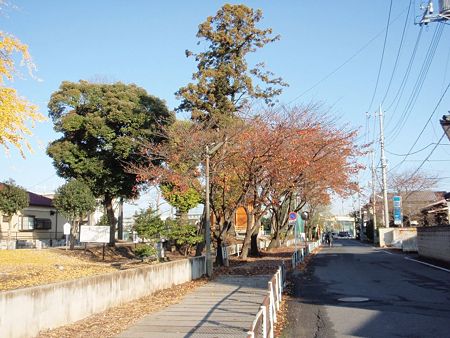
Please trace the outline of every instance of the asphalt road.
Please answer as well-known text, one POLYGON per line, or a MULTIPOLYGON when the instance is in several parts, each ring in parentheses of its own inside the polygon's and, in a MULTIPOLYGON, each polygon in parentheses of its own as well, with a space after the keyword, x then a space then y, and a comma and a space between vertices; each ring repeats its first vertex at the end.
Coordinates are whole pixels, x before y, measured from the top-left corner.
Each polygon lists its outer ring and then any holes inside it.
POLYGON ((355 240, 335 240, 333 248, 323 247, 313 259, 307 271, 294 273, 294 297, 288 304, 288 325, 281 336, 285 337, 431 337, 435 338, 450 337, 450 272, 423 265, 408 259, 409 257, 401 253, 395 253, 363 244, 355 240), (360 302, 340 301, 339 298, 352 297, 368 298, 367 301, 360 302))

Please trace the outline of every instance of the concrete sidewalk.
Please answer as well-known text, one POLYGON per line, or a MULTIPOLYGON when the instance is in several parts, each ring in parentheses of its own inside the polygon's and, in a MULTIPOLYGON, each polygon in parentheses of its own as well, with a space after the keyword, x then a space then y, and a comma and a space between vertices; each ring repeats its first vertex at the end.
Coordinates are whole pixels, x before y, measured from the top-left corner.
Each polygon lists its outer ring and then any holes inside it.
POLYGON ((162 311, 151 314, 142 319, 128 329, 117 336, 121 338, 156 337, 162 338, 169 337, 246 337, 246 333, 250 328, 264 298, 268 292, 268 282, 271 276, 231 276, 221 276, 203 286, 198 288, 192 293, 185 297, 180 303, 170 306, 162 311))

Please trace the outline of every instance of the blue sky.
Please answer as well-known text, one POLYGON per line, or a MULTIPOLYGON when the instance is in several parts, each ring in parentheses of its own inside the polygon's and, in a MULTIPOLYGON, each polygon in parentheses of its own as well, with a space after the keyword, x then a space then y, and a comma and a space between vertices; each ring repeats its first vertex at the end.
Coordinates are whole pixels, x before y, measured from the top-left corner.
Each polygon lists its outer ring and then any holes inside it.
MULTIPOLYGON (((226 2, 220 1, 128 1, 107 0, 87 1, 26 1, 14 0, 15 10, 10 9, 0 17, 2 30, 11 33, 27 44, 38 68, 37 76, 43 81, 37 81, 30 78, 16 79, 12 85, 20 94, 38 105, 42 113, 47 115, 46 106, 51 94, 65 81, 104 79, 136 84, 166 101, 171 110, 179 104, 173 94, 176 90, 190 81, 195 65, 193 60, 185 58, 184 49, 195 50, 197 26, 226 2)), ((373 140, 374 133, 374 117, 370 118, 368 128, 366 111, 374 112, 384 97, 393 69, 406 16, 409 0, 393 0, 391 19, 377 91, 374 93, 383 47, 390 0, 367 1, 328 1, 243 1, 247 6, 263 9, 264 16, 260 27, 272 27, 275 33, 281 35, 281 40, 257 52, 249 59, 250 63, 262 61, 274 72, 290 84, 280 98, 280 102, 294 104, 320 102, 331 109, 338 123, 361 129, 361 141, 373 140)), ((436 112, 431 114, 450 80, 449 56, 450 52, 450 28, 445 25, 430 67, 423 78, 423 85, 412 109, 405 109, 418 77, 437 24, 431 24, 423 29, 415 60, 402 97, 395 111, 396 102, 386 113, 387 153, 390 169, 405 158, 394 154, 408 153, 416 138, 431 115, 431 120, 411 152, 427 147, 422 151, 407 157, 398 170, 417 168, 428 155, 443 133, 438 121, 450 108, 450 93, 446 94, 436 112)), ((50 192, 63 183, 56 175, 50 160, 45 153, 46 144, 58 137, 50 121, 37 125, 31 140, 35 152, 24 159, 13 148, 9 156, 0 156, 0 180, 13 178, 17 183, 34 192, 50 192)), ((420 28, 414 24, 414 15, 419 15, 419 8, 411 8, 403 47, 400 52, 396 71, 385 102, 387 107, 392 102, 405 74, 420 28)), ((449 171, 450 145, 445 137, 422 168, 426 173, 443 176, 438 188, 450 191, 449 171)), ((352 204, 352 199, 344 202, 344 211, 348 211, 352 204)), ((364 173, 359 179, 366 186, 369 175, 364 173)), ((336 211, 342 211, 342 203, 334 202, 336 211)), ((151 198, 146 196, 140 205, 148 204, 151 198)), ((131 214, 135 208, 128 207, 126 213, 131 214)))

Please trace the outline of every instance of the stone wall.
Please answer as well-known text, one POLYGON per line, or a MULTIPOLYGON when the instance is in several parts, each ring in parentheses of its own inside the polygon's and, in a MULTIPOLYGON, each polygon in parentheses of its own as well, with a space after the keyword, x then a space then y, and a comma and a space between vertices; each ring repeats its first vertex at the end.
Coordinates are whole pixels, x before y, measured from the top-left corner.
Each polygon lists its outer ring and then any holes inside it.
POLYGON ((417 241, 417 228, 415 227, 395 228, 391 227, 389 228, 379 228, 379 237, 380 247, 392 247, 401 249, 406 252, 418 252, 417 241))
POLYGON ((6 337, 10 338, 35 336, 41 330, 54 328, 80 320, 93 314, 166 288, 199 278, 205 273, 205 259, 203 256, 140 268, 127 270, 75 280, 16 290, 0 292, 0 337, 6 337))
POLYGON ((419 255, 428 258, 436 259, 450 263, 450 226, 432 226, 430 227, 422 227, 418 228, 418 251, 419 255))

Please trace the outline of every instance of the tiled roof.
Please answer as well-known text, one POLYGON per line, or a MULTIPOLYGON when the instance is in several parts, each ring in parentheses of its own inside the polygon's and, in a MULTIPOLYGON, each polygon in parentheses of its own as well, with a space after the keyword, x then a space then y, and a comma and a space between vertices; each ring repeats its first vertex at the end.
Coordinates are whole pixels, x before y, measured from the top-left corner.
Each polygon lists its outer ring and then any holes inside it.
MULTIPOLYGON (((32 206, 36 206, 53 207, 53 200, 47 197, 37 194, 27 191, 27 192, 29 196, 29 205, 32 206)), ((0 183, 0 188, 1 190, 4 184, 2 183, 0 183)))
POLYGON ((28 192, 29 196, 29 205, 32 206, 38 206, 53 207, 53 202, 50 198, 40 195, 30 192, 28 192))

